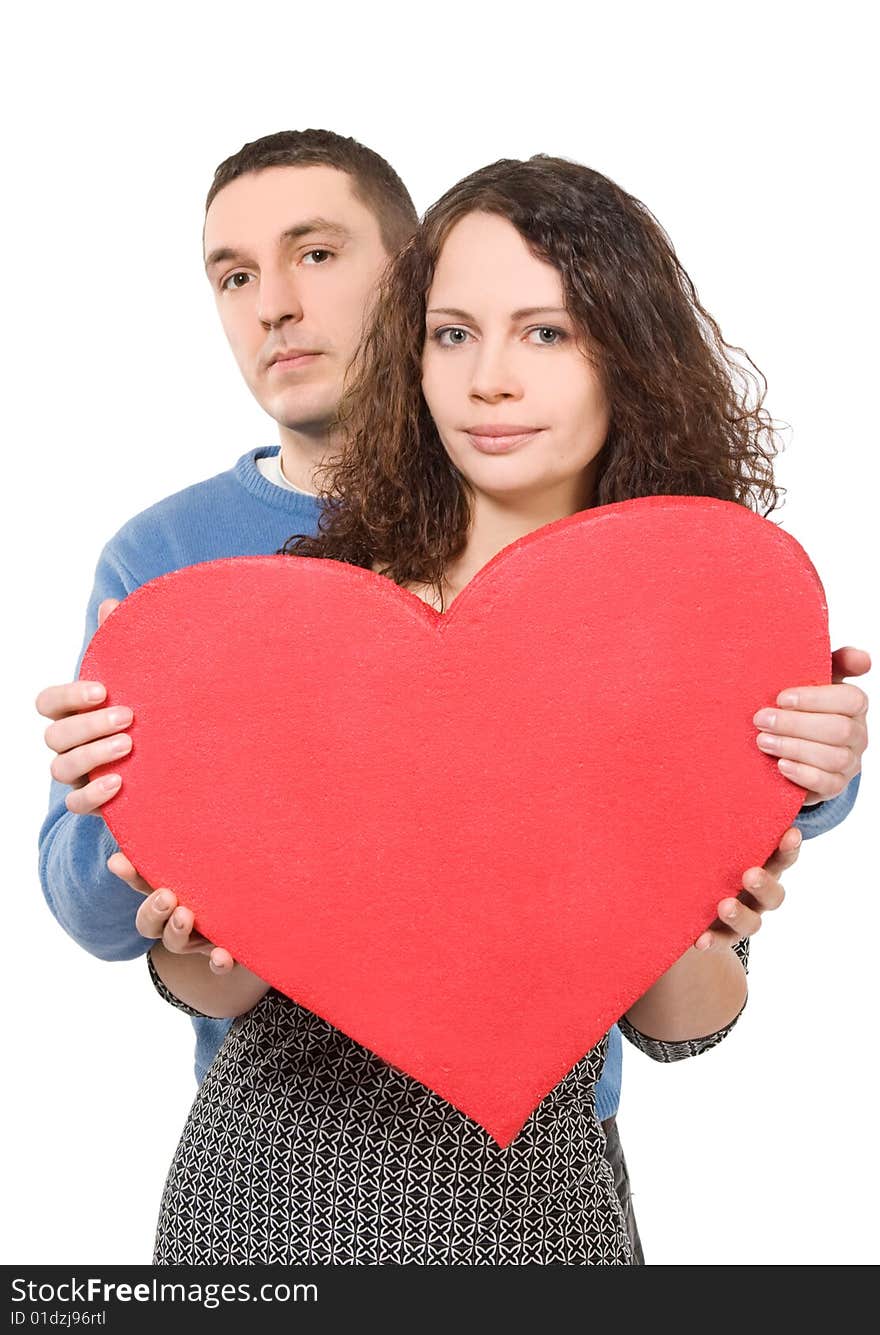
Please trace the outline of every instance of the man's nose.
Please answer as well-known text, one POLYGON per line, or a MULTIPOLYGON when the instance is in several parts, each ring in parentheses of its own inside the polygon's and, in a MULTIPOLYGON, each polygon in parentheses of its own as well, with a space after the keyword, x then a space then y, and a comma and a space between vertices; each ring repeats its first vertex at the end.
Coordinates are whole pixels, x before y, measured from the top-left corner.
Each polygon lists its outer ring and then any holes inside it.
POLYGON ((289 320, 297 322, 303 318, 303 310, 297 283, 293 273, 287 268, 280 267, 262 271, 260 277, 258 311, 259 320, 268 328, 275 327, 289 320))
POLYGON ((513 363, 512 351, 505 341, 496 341, 485 339, 479 345, 472 366, 471 397, 489 402, 496 402, 509 398, 516 399, 522 397, 522 385, 513 363))

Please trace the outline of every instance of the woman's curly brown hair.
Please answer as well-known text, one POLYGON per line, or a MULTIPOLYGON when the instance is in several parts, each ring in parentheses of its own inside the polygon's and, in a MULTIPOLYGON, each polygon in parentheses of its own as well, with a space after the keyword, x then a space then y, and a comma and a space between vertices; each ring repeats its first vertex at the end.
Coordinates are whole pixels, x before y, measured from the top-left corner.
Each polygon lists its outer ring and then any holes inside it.
POLYGON ((291 537, 282 550, 288 554, 329 558, 379 570, 400 585, 432 584, 442 603, 444 570, 465 546, 471 515, 471 489, 446 454, 421 392, 426 299, 443 242, 454 224, 473 211, 489 212, 509 220, 536 256, 554 265, 562 276, 567 307, 603 376, 611 410, 609 431, 598 459, 593 505, 658 494, 703 495, 746 505, 768 515, 779 503, 781 489, 774 484, 772 461, 779 448, 774 423, 762 406, 767 383, 747 354, 726 344, 714 319, 705 311, 664 230, 645 206, 602 174, 565 159, 538 155, 526 161, 503 159, 464 178, 428 210, 421 225, 388 269, 338 415, 345 445, 322 473, 320 495, 324 505, 317 537, 291 537))

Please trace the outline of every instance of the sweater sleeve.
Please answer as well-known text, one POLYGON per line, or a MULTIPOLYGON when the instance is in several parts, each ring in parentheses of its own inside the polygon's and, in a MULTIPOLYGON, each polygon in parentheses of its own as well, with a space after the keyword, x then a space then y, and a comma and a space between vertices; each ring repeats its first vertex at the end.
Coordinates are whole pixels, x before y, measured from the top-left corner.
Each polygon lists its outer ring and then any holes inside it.
MULTIPOLYGON (((105 960, 130 960, 147 952, 151 943, 137 932, 134 918, 144 898, 107 869, 106 860, 118 847, 101 815, 74 815, 64 806, 69 786, 51 781, 49 809, 39 834, 39 877, 47 906, 64 930, 88 952, 105 960)), ((96 630, 98 605, 106 598, 124 599, 138 584, 110 543, 101 555, 87 612, 85 638, 76 669, 77 674, 86 648, 96 630)))
MULTIPOLYGON (((742 1014, 746 1003, 744 1002, 740 1012, 722 1029, 708 1036, 676 1042, 669 1042, 644 1035, 628 1022, 624 1015, 617 1021, 623 1035, 637 1048, 655 1061, 669 1063, 681 1060, 698 1055, 718 1045, 730 1033, 742 1014)), ((749 938, 743 938, 734 945, 733 949, 741 961, 744 971, 748 974, 749 938)))
POLYGON ((859 789, 861 775, 857 774, 838 796, 827 799, 812 806, 802 807, 794 822, 805 840, 828 832, 837 826, 848 816, 854 805, 859 789))

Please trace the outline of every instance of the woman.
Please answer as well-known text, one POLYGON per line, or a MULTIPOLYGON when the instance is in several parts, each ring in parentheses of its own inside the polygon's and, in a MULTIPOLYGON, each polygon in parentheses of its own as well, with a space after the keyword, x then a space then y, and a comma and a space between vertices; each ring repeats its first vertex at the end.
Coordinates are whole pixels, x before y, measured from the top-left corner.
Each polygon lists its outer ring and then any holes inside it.
MULTIPOLYGON (((418 233, 389 270, 346 405, 346 450, 325 478, 326 513, 318 538, 291 538, 287 552, 347 561, 389 577, 443 611, 495 553, 536 528, 591 506, 658 493, 707 495, 772 511, 779 496, 772 477, 774 430, 760 403, 748 406, 749 376, 735 364, 662 231, 647 210, 606 178, 573 163, 544 157, 486 167, 452 188, 428 213, 418 233)), ((232 961, 226 952, 192 936, 180 954, 155 946, 150 969, 161 995, 184 1010, 239 1016, 199 1090, 166 1182, 156 1243, 158 1263, 634 1264, 641 1258, 626 1225, 592 1101, 607 1036, 551 1092, 504 1151, 467 1117, 232 961)), ((727 1036, 745 1004, 748 938, 783 897, 773 870, 750 869, 746 895, 719 904, 719 920, 620 1019, 626 1038, 659 1061, 671 1061, 707 1050, 727 1036)))

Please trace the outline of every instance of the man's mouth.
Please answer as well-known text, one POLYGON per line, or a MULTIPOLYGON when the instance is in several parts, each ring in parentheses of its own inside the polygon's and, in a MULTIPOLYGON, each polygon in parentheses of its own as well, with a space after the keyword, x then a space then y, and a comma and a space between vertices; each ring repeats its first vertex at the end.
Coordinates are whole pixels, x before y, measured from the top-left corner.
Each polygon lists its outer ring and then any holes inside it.
POLYGON ((280 373, 289 370, 293 370, 310 364, 322 354, 318 350, 300 349, 291 349, 280 350, 274 355, 269 364, 268 370, 280 373))

